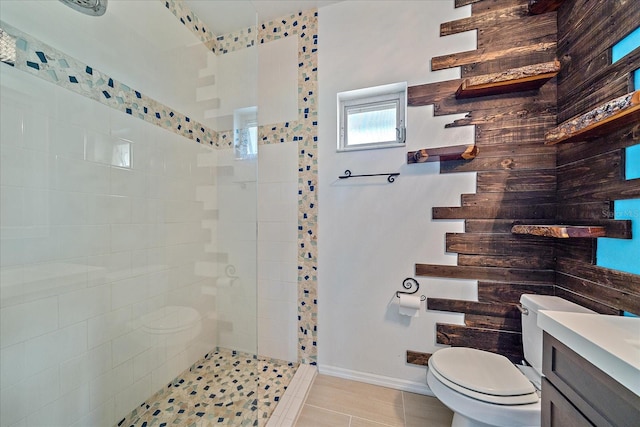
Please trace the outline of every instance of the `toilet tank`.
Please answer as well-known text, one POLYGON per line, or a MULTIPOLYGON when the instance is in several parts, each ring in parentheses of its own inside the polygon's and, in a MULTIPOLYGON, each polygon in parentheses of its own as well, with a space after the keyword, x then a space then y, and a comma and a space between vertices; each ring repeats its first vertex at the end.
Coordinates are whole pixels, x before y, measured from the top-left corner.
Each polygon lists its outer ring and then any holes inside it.
POLYGON ((542 375, 543 330, 537 326, 537 318, 539 310, 546 310, 570 312, 595 313, 594 311, 556 296, 524 294, 520 297, 520 302, 523 309, 522 320, 522 335, 524 355, 526 361, 535 369, 538 374, 542 375))

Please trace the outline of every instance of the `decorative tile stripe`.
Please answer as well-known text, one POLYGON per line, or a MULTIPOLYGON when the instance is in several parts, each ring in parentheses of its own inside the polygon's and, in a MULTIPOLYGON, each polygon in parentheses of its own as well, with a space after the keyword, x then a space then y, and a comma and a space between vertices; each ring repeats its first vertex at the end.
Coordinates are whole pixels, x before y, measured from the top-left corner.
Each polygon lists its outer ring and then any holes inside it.
POLYGON ((217 55, 221 55, 254 46, 256 39, 256 29, 254 26, 248 27, 238 31, 227 34, 222 34, 218 35, 212 32, 182 0, 160 0, 171 13, 177 17, 179 21, 189 29, 209 50, 217 55))
POLYGON ((189 29, 192 33, 196 35, 201 42, 211 48, 214 53, 217 53, 215 49, 215 43, 210 46, 210 42, 215 41, 217 36, 211 31, 205 25, 182 0, 160 0, 170 12, 174 14, 179 21, 189 29))
POLYGON ((261 426, 265 425, 295 374, 298 364, 226 349, 218 348, 215 352, 209 353, 186 370, 146 401, 116 424, 120 427, 175 425, 187 426, 196 425, 247 426, 261 426))
POLYGON ((3 40, 7 33, 15 39, 16 52, 14 64, 16 68, 87 97, 120 111, 200 143, 218 147, 218 133, 185 115, 143 94, 116 80, 87 64, 81 62, 0 21, 3 40))
POLYGON ((255 46, 256 42, 256 27, 252 26, 232 33, 217 36, 216 40, 217 44, 217 54, 221 55, 247 48, 255 46))
POLYGON ((317 21, 317 9, 294 14, 259 25, 258 38, 261 44, 287 37, 298 37, 298 117, 297 121, 260 126, 259 131, 259 144, 268 144, 290 142, 297 142, 299 151, 298 162, 298 362, 308 364, 317 364, 317 197, 318 168, 317 157, 318 130, 317 87, 318 30, 317 21))

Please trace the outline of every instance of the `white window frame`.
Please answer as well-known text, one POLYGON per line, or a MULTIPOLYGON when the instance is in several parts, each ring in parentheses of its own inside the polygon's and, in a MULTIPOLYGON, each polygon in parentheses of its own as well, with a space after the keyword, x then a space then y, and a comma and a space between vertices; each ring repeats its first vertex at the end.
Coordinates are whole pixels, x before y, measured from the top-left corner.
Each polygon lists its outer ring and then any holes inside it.
POLYGON ((373 149, 404 147, 406 138, 407 82, 391 84, 337 93, 338 111, 338 122, 337 151, 342 152, 373 149), (348 112, 359 111, 375 111, 376 107, 383 107, 393 103, 396 107, 396 139, 388 141, 372 141, 371 143, 349 144, 348 125, 348 112))

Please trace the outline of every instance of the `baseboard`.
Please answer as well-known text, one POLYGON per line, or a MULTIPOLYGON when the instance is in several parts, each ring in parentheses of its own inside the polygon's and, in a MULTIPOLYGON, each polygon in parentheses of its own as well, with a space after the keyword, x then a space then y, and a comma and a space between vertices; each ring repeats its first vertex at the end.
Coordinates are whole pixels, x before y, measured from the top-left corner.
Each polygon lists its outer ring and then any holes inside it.
POLYGON ((319 365, 319 373, 322 374, 366 383, 414 393, 431 396, 435 396, 428 386, 425 378, 425 383, 398 379, 380 375, 324 365, 319 365))

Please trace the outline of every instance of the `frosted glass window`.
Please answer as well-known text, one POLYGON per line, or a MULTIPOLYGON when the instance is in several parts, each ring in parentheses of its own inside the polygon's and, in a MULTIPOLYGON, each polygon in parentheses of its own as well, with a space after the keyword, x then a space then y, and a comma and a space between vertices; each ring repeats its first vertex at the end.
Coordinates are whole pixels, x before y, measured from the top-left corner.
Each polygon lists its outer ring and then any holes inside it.
POLYGON ((338 151, 346 151, 376 148, 401 147, 405 145, 406 84, 393 84, 378 87, 339 93, 338 98, 339 117, 338 140, 338 151))
POLYGON ((356 145, 380 142, 390 142, 396 140, 396 119, 398 106, 396 101, 392 103, 387 103, 375 104, 361 107, 359 106, 346 109, 346 133, 345 137, 348 137, 347 145, 356 145))

